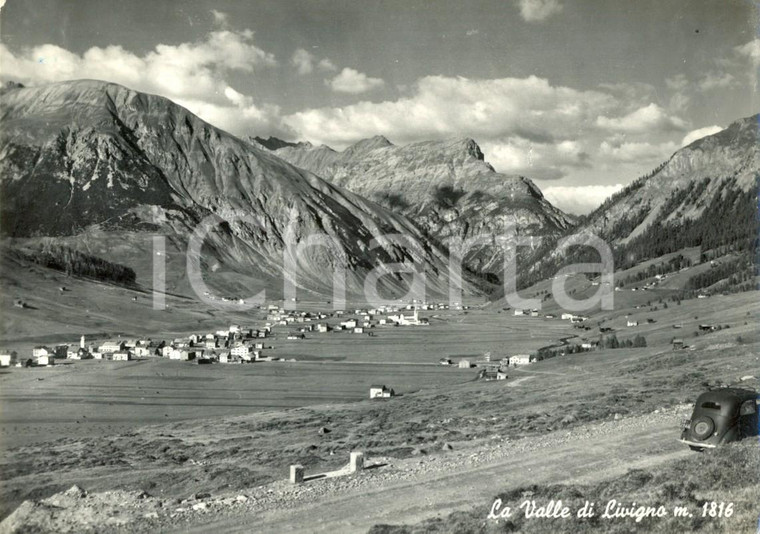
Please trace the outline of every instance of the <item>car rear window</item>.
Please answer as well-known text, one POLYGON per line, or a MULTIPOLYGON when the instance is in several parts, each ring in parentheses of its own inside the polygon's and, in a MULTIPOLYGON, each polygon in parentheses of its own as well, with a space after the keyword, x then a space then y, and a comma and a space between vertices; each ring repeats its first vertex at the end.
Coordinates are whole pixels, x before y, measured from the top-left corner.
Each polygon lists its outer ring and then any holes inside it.
POLYGON ((702 403, 701 407, 703 408, 715 410, 720 410, 721 408, 720 404, 717 403, 712 401, 707 401, 702 403))

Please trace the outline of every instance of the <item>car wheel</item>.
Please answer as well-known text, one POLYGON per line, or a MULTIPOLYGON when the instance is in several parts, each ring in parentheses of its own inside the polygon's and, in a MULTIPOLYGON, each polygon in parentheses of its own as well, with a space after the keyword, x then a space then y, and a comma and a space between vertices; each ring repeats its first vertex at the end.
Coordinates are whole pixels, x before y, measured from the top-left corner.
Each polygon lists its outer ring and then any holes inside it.
POLYGON ((691 429, 692 434, 699 440, 704 440, 708 438, 713 432, 715 428, 714 422, 710 417, 702 416, 697 418, 692 422, 691 429))

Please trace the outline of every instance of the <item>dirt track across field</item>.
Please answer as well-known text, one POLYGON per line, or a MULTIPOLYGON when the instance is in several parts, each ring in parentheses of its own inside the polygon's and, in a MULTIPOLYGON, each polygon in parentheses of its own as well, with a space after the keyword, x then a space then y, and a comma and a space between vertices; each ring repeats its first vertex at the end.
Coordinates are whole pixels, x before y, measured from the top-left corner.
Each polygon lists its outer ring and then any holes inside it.
POLYGON ((490 503, 498 492, 529 484, 574 483, 590 483, 620 475, 630 469, 651 467, 693 454, 677 441, 679 422, 687 414, 685 406, 671 411, 587 425, 569 432, 554 432, 541 437, 528 438, 512 442, 498 440, 460 453, 395 461, 392 466, 364 472, 360 476, 310 482, 300 486, 280 484, 271 499, 224 517, 212 509, 204 516, 183 517, 187 522, 177 526, 177 532, 254 532, 266 533, 365 532, 374 524, 409 524, 452 511, 490 503))

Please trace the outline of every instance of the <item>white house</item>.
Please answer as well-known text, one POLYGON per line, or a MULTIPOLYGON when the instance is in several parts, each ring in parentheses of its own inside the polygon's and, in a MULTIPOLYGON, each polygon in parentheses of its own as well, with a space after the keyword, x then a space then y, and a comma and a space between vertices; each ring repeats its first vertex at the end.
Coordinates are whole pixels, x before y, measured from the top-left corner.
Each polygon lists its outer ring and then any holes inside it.
POLYGON ((427 326, 429 323, 427 319, 422 319, 419 317, 418 310, 415 308, 412 315, 407 315, 401 314, 399 318, 399 324, 406 326, 427 326))
POLYGON ((99 347, 99 352, 106 354, 112 354, 119 351, 123 350, 125 346, 123 342, 112 341, 108 341, 104 343, 99 347))
POLYGON ((45 346, 37 346, 33 348, 32 353, 33 358, 38 358, 44 356, 51 356, 52 358, 53 353, 52 349, 45 346))
POLYGON ((14 364, 16 359, 13 354, 7 353, 4 353, 0 354, 0 367, 8 367, 14 364))
POLYGON ((233 356, 227 351, 223 351, 219 356, 219 362, 222 363, 239 363, 240 361, 239 357, 233 356))
POLYGON ((170 345, 165 345, 160 349, 160 353, 162 357, 169 358, 171 359, 171 356, 175 349, 175 348, 170 345))
POLYGON ((472 367, 470 360, 464 359, 459 361, 458 366, 460 368, 466 368, 468 369, 472 367))
POLYGON ((562 314, 561 315, 561 320, 571 320, 574 316, 574 314, 570 313, 564 313, 562 314))
POLYGON ((370 399, 381 398, 389 398, 395 396, 395 390, 388 388, 384 385, 372 385, 370 388, 370 399))
POLYGON ((328 332, 328 325, 323 323, 321 323, 317 325, 317 331, 320 333, 324 333, 328 332))
POLYGON ((353 329, 353 333, 356 334, 363 334, 364 332, 364 327, 358 327, 358 326, 353 329))
POLYGON ((136 357, 146 357, 151 356, 151 351, 149 347, 147 346, 138 346, 134 348, 134 353, 136 357))
POLYGON ((242 358, 250 358, 251 348, 250 346, 241 344, 231 348, 230 353, 233 357, 242 358))
POLYGON ((113 361, 129 361, 131 358, 131 353, 128 351, 117 351, 112 353, 112 357, 111 357, 113 361))
POLYGON ((514 311, 514 315, 516 316, 520 316, 524 315, 524 311, 521 309, 515 309, 514 311))
POLYGON ((91 356, 89 352, 86 348, 80 348, 70 347, 67 351, 67 359, 76 360, 89 359, 91 356))
POLYGON ((513 366, 531 364, 531 359, 530 355, 526 355, 514 355, 509 358, 509 364, 513 366))
POLYGON ((52 354, 43 354, 36 358, 36 364, 39 366, 44 366, 53 365, 54 363, 54 358, 52 354))
POLYGON ((356 328, 357 326, 357 321, 354 319, 348 319, 350 320, 343 321, 340 323, 341 327, 342 327, 347 330, 356 328))
POLYGON ((635 327, 639 325, 638 321, 628 320, 627 322, 627 326, 630 327, 635 327))

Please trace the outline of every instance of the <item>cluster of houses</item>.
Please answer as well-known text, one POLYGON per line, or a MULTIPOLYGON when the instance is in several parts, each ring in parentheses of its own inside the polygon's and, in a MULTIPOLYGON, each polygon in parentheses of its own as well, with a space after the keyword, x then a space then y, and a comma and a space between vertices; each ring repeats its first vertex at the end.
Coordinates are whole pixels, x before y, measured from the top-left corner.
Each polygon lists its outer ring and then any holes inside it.
MULTIPOLYGON (((563 320, 568 320, 572 323, 581 323, 587 320, 589 317, 574 314, 570 313, 564 313, 559 317, 563 320)), ((532 310, 516 308, 513 312, 515 316, 519 316, 540 317, 540 311, 536 309, 530 309, 532 310)), ((543 318, 550 319, 555 319, 557 315, 551 314, 545 314, 543 318)))
MULTIPOLYGON (((192 334, 186 337, 171 340, 135 339, 108 340, 98 344, 87 344, 83 335, 78 344, 49 346, 35 346, 32 350, 31 358, 24 362, 25 365, 44 366, 52 365, 56 359, 80 360, 95 359, 118 361, 128 361, 133 359, 153 356, 185 361, 196 360, 200 363, 208 363, 215 361, 222 363, 238 363, 272 359, 261 356, 265 340, 271 333, 271 326, 262 329, 244 328, 238 325, 231 325, 227 328, 208 333, 192 334)), ((0 366, 23 365, 16 353, 1 353, 0 358, 0 366)))
POLYGON ((269 324, 292 327, 296 329, 288 334, 287 338, 292 340, 305 339, 307 332, 326 333, 332 331, 347 331, 351 333, 373 335, 370 329, 380 326, 429 326, 429 319, 419 317, 419 309, 439 309, 432 306, 449 306, 444 304, 435 305, 431 304, 410 305, 401 310, 397 307, 388 306, 366 309, 355 309, 352 313, 340 310, 329 313, 318 313, 289 311, 281 310, 275 306, 270 306, 267 317, 269 324), (342 318, 350 314, 351 316, 332 326, 325 322, 328 318, 342 318), (404 313, 407 309, 412 313, 404 313))
MULTIPOLYGON (((56 359, 80 360, 87 359, 100 359, 116 361, 127 361, 137 358, 156 356, 174 360, 189 361, 193 360, 199 363, 241 363, 259 361, 270 361, 278 358, 262 356, 266 338, 271 337, 274 326, 283 326, 291 328, 286 339, 295 340, 305 339, 307 332, 326 333, 332 331, 347 331, 352 333, 374 335, 369 330, 381 325, 400 326, 428 326, 430 321, 419 316, 419 309, 437 309, 448 308, 448 304, 414 304, 403 307, 385 306, 369 309, 357 309, 352 312, 338 311, 327 313, 283 310, 274 304, 267 307, 267 322, 262 329, 246 328, 236 324, 214 332, 193 334, 186 337, 169 340, 139 339, 124 339, 110 340, 97 344, 87 344, 83 335, 78 343, 49 346, 37 346, 32 349, 31 358, 24 359, 23 365, 45 366, 52 365, 56 359), (337 324, 329 325, 327 319, 348 317, 337 324)), ((0 366, 23 366, 17 354, 0 352, 0 366)))
POLYGON ((486 353, 480 360, 472 360, 468 358, 462 358, 455 364, 451 358, 446 357, 439 359, 439 365, 450 366, 456 366, 461 369, 482 368, 480 377, 486 380, 506 380, 508 377, 508 368, 531 364, 535 361, 535 357, 528 354, 520 354, 504 357, 497 361, 492 361, 490 353, 486 353))

